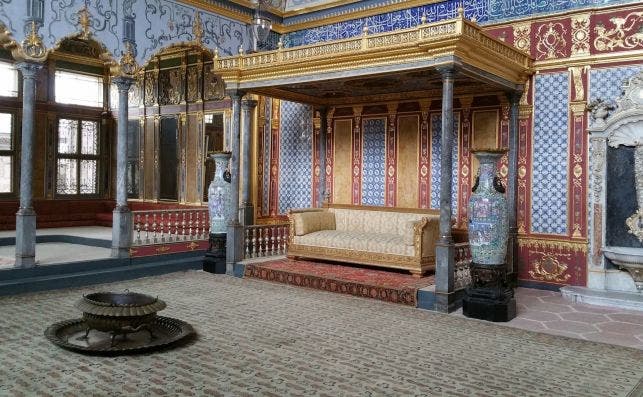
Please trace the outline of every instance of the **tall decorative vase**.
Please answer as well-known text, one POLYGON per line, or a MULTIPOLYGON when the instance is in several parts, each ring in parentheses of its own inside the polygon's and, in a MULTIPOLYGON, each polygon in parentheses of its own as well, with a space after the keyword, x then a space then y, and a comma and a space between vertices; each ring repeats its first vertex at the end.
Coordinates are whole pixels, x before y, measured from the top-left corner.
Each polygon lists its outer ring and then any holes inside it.
POLYGON ((508 235, 508 222, 507 203, 503 194, 494 185, 498 160, 507 151, 504 149, 473 151, 479 161, 479 178, 477 187, 470 197, 468 210, 469 220, 468 234, 472 259, 475 264, 488 265, 504 265, 506 256, 508 235))
POLYGON ((227 229, 227 220, 231 218, 231 214, 232 210, 230 201, 231 197, 231 183, 223 177, 231 156, 231 152, 218 152, 211 156, 215 162, 215 172, 214 177, 209 186, 208 191, 208 205, 210 220, 210 234, 226 233, 227 229))

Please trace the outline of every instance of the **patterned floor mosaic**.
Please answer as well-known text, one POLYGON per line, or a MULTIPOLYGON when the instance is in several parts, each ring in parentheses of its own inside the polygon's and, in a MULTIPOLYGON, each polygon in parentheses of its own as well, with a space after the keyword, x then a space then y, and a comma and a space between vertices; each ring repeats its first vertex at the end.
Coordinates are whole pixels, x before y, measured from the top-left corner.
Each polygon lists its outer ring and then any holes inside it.
POLYGON ((420 278, 416 278, 405 272, 401 273, 390 270, 380 270, 343 264, 339 264, 320 262, 313 262, 302 260, 281 259, 267 262, 246 265, 245 277, 259 278, 270 281, 323 290, 332 292, 364 297, 417 307, 417 290, 434 284, 434 278, 433 274, 420 278))
POLYGON ((473 396, 639 396, 643 385, 636 386, 643 375, 643 354, 640 350, 526 331, 372 300, 273 283, 194 272, 186 272, 106 285, 0 298, 0 395, 5 396, 243 396, 266 395, 357 396, 380 395, 473 396), (185 346, 159 353, 112 358, 84 356, 60 349, 44 340, 43 331, 51 322, 79 316, 72 304, 84 293, 99 290, 122 290, 126 288, 159 296, 169 303, 163 315, 180 318, 193 324, 200 336, 185 346))

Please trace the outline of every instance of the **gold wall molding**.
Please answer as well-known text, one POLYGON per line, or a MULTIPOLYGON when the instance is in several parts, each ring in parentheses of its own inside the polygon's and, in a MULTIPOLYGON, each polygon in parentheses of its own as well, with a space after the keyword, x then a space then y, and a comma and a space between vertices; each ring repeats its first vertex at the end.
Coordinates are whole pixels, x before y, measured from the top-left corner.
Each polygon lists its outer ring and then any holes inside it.
POLYGON ((542 281, 563 283, 568 281, 571 277, 571 275, 566 273, 570 265, 559 261, 558 257, 563 256, 570 260, 571 254, 559 254, 543 252, 530 252, 533 254, 539 254, 543 256, 540 259, 536 260, 532 263, 534 269, 527 271, 533 279, 542 281))
POLYGON ((588 240, 583 240, 581 241, 553 239, 539 238, 534 237, 532 238, 528 238, 518 237, 518 246, 521 248, 527 248, 531 250, 555 250, 563 252, 576 252, 587 253, 588 247, 588 240))

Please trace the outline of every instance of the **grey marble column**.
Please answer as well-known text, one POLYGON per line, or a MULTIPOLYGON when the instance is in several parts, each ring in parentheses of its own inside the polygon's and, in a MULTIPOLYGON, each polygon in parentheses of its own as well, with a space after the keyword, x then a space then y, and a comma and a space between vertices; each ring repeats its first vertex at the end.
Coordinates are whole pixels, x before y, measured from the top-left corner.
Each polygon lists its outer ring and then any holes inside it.
POLYGON ((254 208, 251 195, 251 164, 252 132, 252 114, 257 104, 257 100, 250 100, 246 99, 241 102, 243 125, 243 136, 242 140, 243 144, 241 179, 242 183, 241 188, 241 223, 245 226, 254 224, 254 208))
POLYGON ((231 190, 230 205, 234 210, 230 212, 230 217, 227 221, 226 264, 226 273, 230 275, 234 275, 234 265, 243 258, 243 227, 239 221, 239 206, 240 202, 239 198, 240 178, 239 172, 240 148, 241 104, 244 93, 240 91, 228 91, 228 93, 232 100, 232 110, 230 134, 231 134, 231 163, 230 167, 231 177, 231 190))
POLYGON ((32 200, 33 168, 34 135, 36 74, 42 68, 41 64, 30 62, 21 62, 16 65, 23 75, 23 102, 20 173, 20 205, 16 217, 16 230, 15 267, 26 268, 35 266, 36 224, 36 214, 33 208, 32 200))
POLYGON ((509 236, 507 248, 507 273, 510 275, 517 271, 515 262, 517 254, 517 180, 518 158, 518 134, 519 102, 522 92, 511 92, 507 94, 510 105, 509 137, 507 192, 506 194, 508 215, 509 236))
POLYGON ((128 95, 130 88, 134 81, 131 77, 118 77, 112 80, 118 86, 119 102, 117 121, 116 148, 116 206, 113 211, 112 240, 112 245, 111 256, 118 258, 125 258, 129 257, 129 250, 131 246, 132 234, 131 213, 127 205, 127 156, 128 112, 128 95))
POLYGON ((455 309, 454 284, 454 245, 451 232, 452 226, 452 158, 454 119, 453 108, 454 70, 450 68, 441 69, 443 90, 442 95, 441 169, 440 188, 440 205, 439 238, 436 244, 436 263, 435 284, 436 297, 435 310, 443 312, 448 312, 455 309))
POLYGON ((327 139, 327 109, 325 108, 318 109, 320 119, 319 142, 319 166, 320 170, 318 192, 318 202, 320 206, 323 206, 326 196, 326 161, 327 139))

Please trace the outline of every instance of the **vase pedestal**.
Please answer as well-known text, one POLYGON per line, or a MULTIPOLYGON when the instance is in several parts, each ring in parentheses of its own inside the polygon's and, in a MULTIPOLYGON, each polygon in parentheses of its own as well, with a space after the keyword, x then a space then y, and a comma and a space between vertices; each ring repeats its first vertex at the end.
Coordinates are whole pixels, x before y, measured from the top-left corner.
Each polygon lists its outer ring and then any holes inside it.
POLYGON ((226 274, 226 251, 227 233, 211 233, 209 236, 209 246, 207 251, 206 251, 203 263, 203 269, 204 271, 216 274, 226 274))
POLYGON ((513 290, 508 284, 507 280, 506 265, 485 265, 472 263, 471 268, 472 286, 466 289, 465 296, 462 303, 463 313, 466 317, 475 318, 495 322, 507 322, 516 317, 516 303, 513 290))

